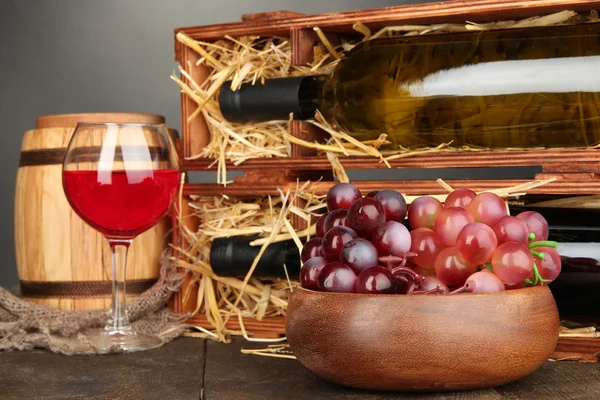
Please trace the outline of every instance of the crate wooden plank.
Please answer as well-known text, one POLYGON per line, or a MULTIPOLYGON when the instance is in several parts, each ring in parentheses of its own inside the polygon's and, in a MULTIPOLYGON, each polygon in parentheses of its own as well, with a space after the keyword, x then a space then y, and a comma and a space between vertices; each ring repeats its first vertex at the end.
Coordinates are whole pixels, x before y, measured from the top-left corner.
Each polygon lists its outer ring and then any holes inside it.
MULTIPOLYGON (((199 219, 192 215, 192 210, 189 206, 190 200, 188 196, 183 196, 181 200, 181 210, 178 201, 171 211, 171 217, 173 229, 172 234, 172 243, 174 247, 186 249, 188 245, 182 235, 180 225, 182 222, 190 232, 196 232, 200 223, 199 219)), ((191 313, 196 309, 197 294, 197 290, 192 290, 187 302, 184 302, 184 291, 189 290, 191 274, 187 273, 181 290, 175 293, 171 298, 169 302, 169 308, 175 312, 182 314, 191 313)), ((180 253, 174 248, 172 251, 172 256, 179 257, 180 253)), ((178 268, 178 272, 185 273, 182 268, 178 268)))
MULTIPOLYGON (((285 336, 285 317, 281 316, 277 316, 273 317, 265 317, 261 321, 251 318, 243 318, 244 327, 250 337, 261 338, 279 338, 285 336)), ((202 327, 206 329, 213 329, 207 319, 204 315, 195 315, 186 322, 189 324, 202 327)), ((233 315, 226 324, 228 329, 240 331, 241 329, 237 316, 233 315)))
MULTIPOLYGON (((267 184, 257 185, 242 185, 230 184, 226 186, 215 184, 189 184, 184 187, 183 191, 184 195, 211 196, 224 194, 230 196, 247 196, 280 195, 276 187, 267 184)), ((383 188, 392 189, 408 195, 439 194, 448 193, 435 181, 413 180, 415 181, 352 181, 363 193, 383 188)), ((600 180, 580 181, 558 180, 527 191, 528 194, 569 194, 573 195, 582 194, 600 194, 600 180)), ((515 186, 531 182, 531 180, 520 180, 508 179, 506 180, 445 180, 449 185, 455 188, 469 188, 475 192, 515 186)), ((325 182, 314 182, 312 186, 316 188, 316 194, 326 194, 330 187, 338 182, 332 181, 325 182)), ((296 187, 295 183, 291 186, 292 190, 296 187)))
MULTIPOLYGON (((183 154, 182 160, 188 159, 189 157, 200 153, 203 148, 210 142, 210 132, 206 121, 200 116, 188 121, 188 117, 192 115, 199 105, 190 97, 182 91, 181 96, 181 101, 182 147, 183 154)), ((184 54, 182 58, 181 63, 184 68, 190 75, 195 82, 203 82, 208 76, 210 72, 208 68, 202 65, 196 67, 195 63, 201 58, 198 53, 189 51, 184 54)), ((188 83, 188 79, 183 76, 181 78, 183 82, 188 83)), ((186 166, 183 166, 184 171, 186 166)))
POLYGON ((291 11, 287 10, 282 10, 278 11, 275 11, 259 13, 246 14, 242 15, 241 19, 243 22, 264 21, 271 21, 280 19, 293 18, 303 16, 307 14, 305 14, 291 11))
POLYGON ((600 338, 560 338, 556 348, 552 356, 554 359, 561 360, 568 360, 588 362, 600 362, 600 338))
MULTIPOLYGON (((234 36, 257 35, 287 35, 291 29, 310 29, 317 26, 329 32, 352 33, 353 23, 361 22, 375 30, 387 25, 449 23, 462 23, 469 21, 480 23, 524 18, 566 10, 589 11, 600 7, 600 1, 564 0, 483 0, 474 2, 461 0, 448 1, 387 7, 364 10, 354 10, 271 20, 255 20, 176 29, 175 33, 181 31, 195 39, 204 40, 215 40, 228 35, 234 36)), ((175 40, 175 49, 176 59, 180 60, 183 46, 175 40)))
MULTIPOLYGON (((411 156, 388 161, 392 168, 434 168, 509 167, 542 166, 545 172, 578 172, 600 173, 600 150, 594 149, 573 149, 555 150, 515 151, 452 152, 424 154, 411 156)), ((306 157, 272 158, 252 159, 237 166, 227 162, 227 169, 232 170, 257 169, 320 170, 327 170, 332 167, 325 156, 308 156, 306 157)), ((384 163, 374 157, 362 156, 340 156, 339 160, 346 169, 384 169, 388 168, 384 163)), ((216 170, 216 165, 210 166, 215 160, 202 158, 194 160, 183 160, 183 168, 188 171, 195 171, 216 170)))

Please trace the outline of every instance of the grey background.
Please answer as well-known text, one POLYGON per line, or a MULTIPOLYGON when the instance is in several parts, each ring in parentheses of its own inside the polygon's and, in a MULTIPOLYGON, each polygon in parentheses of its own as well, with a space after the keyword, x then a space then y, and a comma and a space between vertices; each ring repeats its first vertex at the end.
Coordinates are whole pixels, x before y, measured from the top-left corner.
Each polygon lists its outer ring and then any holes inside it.
POLYGON ((286 9, 306 13, 317 13, 424 2, 395 0, 175 0, 0 0, 0 123, 3 129, 1 133, 0 184, 0 285, 10 287, 17 282, 14 245, 13 216, 14 188, 22 135, 26 130, 34 128, 36 117, 49 114, 85 112, 144 112, 165 115, 169 126, 180 128, 179 110, 180 102, 178 87, 168 77, 177 68, 174 59, 174 28, 238 21, 242 14, 286 9))
MULTIPOLYGON (((180 104, 179 89, 169 77, 177 68, 174 58, 174 28, 239 21, 241 14, 280 10, 290 10, 309 14, 427 2, 423 0, 116 0, 0 0, 0 123, 4 130, 0 136, 0 222, 0 286, 10 287, 17 283, 13 223, 14 189, 22 135, 26 130, 34 128, 36 117, 51 114, 87 112, 144 112, 164 115, 169 126, 180 129, 180 104)), ((484 178, 507 179, 534 175, 535 169, 498 168, 491 170, 472 169, 413 170, 347 171, 352 180, 375 179, 423 179, 484 178)), ((195 174, 191 179, 214 182, 215 174, 195 174)))

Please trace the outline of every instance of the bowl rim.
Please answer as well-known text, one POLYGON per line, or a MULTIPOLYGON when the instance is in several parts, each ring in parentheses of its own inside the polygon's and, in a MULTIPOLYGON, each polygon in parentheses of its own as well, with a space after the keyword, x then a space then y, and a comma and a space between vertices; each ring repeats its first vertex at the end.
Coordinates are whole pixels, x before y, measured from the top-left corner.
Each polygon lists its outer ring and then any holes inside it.
MULTIPOLYGON (((294 287, 294 292, 297 290, 312 295, 318 295, 334 297, 377 298, 411 299, 446 299, 449 294, 441 295, 414 295, 398 294, 394 293, 390 294, 351 293, 341 292, 332 292, 318 291, 305 288, 300 285, 294 287)), ((474 293, 468 293, 464 292, 451 295, 452 298, 460 296, 460 297, 487 298, 511 295, 515 296, 521 294, 530 292, 533 294, 548 290, 548 285, 541 285, 535 286, 508 290, 496 292, 474 293)), ((415 300, 407 300, 410 301, 417 301, 415 300)))

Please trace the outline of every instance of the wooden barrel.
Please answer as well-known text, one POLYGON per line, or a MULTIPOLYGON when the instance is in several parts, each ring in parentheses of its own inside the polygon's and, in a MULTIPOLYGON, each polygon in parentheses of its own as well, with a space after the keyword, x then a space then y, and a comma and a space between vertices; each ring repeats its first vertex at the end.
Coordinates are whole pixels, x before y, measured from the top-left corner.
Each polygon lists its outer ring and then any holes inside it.
MULTIPOLYGON (((99 113, 95 114, 70 114, 39 117, 36 128, 25 133, 22 141, 20 165, 17 174, 15 204, 15 240, 17 264, 22 296, 30 300, 56 308, 67 310, 109 309, 111 301, 111 286, 112 270, 110 249, 105 238, 87 224, 73 211, 64 194, 62 184, 62 160, 77 122, 153 123, 165 123, 164 117, 150 114, 99 113)), ((136 238, 129 252, 127 268, 127 290, 130 300, 155 284, 159 275, 161 255, 168 245, 170 224, 169 217, 165 217, 160 223, 136 238)), ((171 130, 171 136, 176 137, 177 133, 171 130)))

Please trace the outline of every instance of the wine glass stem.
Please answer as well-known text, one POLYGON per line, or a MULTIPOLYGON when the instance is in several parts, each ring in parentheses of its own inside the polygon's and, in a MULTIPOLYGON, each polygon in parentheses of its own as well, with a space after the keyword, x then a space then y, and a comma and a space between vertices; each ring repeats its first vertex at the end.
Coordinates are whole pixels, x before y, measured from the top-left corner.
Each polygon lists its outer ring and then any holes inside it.
POLYGON ((131 240, 108 240, 112 251, 113 277, 113 294, 112 305, 108 322, 105 328, 106 332, 113 333, 132 331, 127 312, 126 295, 126 274, 127 254, 131 240))

